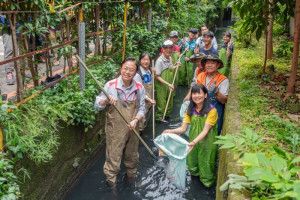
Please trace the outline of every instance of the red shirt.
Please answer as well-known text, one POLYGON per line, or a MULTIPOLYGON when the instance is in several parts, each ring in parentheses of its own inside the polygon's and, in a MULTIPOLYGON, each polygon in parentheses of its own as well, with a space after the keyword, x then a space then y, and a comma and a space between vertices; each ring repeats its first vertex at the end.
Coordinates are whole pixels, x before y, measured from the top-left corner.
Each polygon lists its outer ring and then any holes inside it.
MULTIPOLYGON (((178 45, 175 44, 173 47, 173 52, 180 52, 180 50, 178 46, 178 45)), ((163 48, 161 48, 161 53, 160 51, 161 55, 163 52, 163 48)))

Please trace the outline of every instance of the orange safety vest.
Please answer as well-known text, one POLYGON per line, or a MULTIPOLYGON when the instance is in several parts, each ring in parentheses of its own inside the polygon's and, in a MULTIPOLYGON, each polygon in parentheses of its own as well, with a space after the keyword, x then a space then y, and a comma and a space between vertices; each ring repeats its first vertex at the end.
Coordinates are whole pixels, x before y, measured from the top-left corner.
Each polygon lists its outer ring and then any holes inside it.
MULTIPOLYGON (((227 77, 220 73, 218 73, 211 81, 207 87, 207 88, 211 87, 209 86, 214 83, 215 81, 216 83, 217 88, 221 82, 226 79, 227 79, 227 77)), ((205 86, 206 86, 206 83, 207 71, 200 73, 197 77, 197 84, 201 84, 205 86)))

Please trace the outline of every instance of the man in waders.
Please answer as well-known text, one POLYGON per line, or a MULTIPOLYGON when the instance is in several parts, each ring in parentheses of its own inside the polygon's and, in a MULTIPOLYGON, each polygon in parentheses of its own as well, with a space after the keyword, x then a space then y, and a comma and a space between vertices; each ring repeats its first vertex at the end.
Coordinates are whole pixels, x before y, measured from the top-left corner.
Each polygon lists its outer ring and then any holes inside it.
POLYGON ((155 66, 156 74, 155 87, 155 91, 157 110, 155 118, 157 120, 161 120, 163 117, 164 111, 167 103, 169 92, 173 91, 170 99, 167 111, 166 116, 169 116, 171 111, 173 107, 174 87, 172 84, 176 69, 173 65, 171 61, 171 57, 173 50, 173 42, 169 40, 167 40, 162 44, 163 49, 163 53, 156 61, 155 66))
POLYGON ((224 67, 220 70, 218 71, 222 74, 226 76, 230 76, 229 75, 231 64, 232 56, 234 49, 234 47, 232 43, 231 37, 231 33, 230 32, 226 32, 223 34, 223 38, 224 44, 223 44, 219 54, 219 58, 223 61, 224 67))
MULTIPOLYGON (((173 43, 173 52, 180 52, 180 49, 178 45, 176 45, 177 42, 179 38, 178 33, 177 31, 171 31, 169 35, 169 41, 170 39, 173 43)), ((161 55, 163 52, 163 48, 161 48, 161 55)))
POLYGON ((189 85, 191 81, 192 77, 193 69, 193 64, 191 61, 192 55, 194 54, 194 50, 196 47, 196 43, 195 38, 198 32, 198 29, 194 28, 190 28, 188 34, 189 37, 187 38, 184 37, 179 43, 179 47, 181 50, 182 53, 185 50, 187 50, 186 54, 182 58, 181 60, 182 66, 179 70, 178 79, 178 84, 181 85, 189 85))
POLYGON ((125 155, 124 162, 126 169, 126 173, 129 180, 134 180, 135 178, 138 165, 139 157, 138 151, 139 139, 132 131, 135 127, 138 132, 138 122, 141 121, 145 114, 145 90, 142 84, 135 81, 133 79, 138 69, 138 65, 134 58, 128 57, 121 63, 120 70, 120 76, 106 83, 104 89, 110 96, 109 100, 103 92, 98 96, 96 98, 95 105, 95 109, 102 110, 108 105, 106 116, 105 133, 106 131, 106 160, 103 168, 108 184, 113 188, 115 187, 116 177, 120 170, 120 166, 123 150, 125 155), (130 123, 128 126, 112 104, 116 106, 130 123))
POLYGON ((218 128, 218 134, 220 134, 222 129, 223 121, 224 109, 226 101, 227 101, 229 89, 229 82, 226 76, 225 76, 218 72, 218 69, 222 68, 223 66, 222 60, 219 59, 217 55, 211 54, 212 55, 207 55, 203 58, 201 62, 204 67, 205 65, 205 72, 200 73, 197 78, 197 84, 201 84, 205 86, 208 90, 208 96, 211 104, 217 109, 218 115, 218 122, 217 120, 218 128))

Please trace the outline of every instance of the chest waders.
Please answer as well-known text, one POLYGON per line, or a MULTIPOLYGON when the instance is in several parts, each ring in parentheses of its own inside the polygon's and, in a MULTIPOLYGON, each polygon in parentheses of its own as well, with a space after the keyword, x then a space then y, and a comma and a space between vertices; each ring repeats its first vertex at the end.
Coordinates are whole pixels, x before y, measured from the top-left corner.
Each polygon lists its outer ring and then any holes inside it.
MULTIPOLYGON (((103 169, 104 172, 108 181, 115 183, 118 172, 119 174, 123 151, 124 153, 124 163, 126 168, 126 172, 128 177, 135 177, 138 165, 139 157, 138 151, 139 141, 138 137, 133 133, 129 129, 126 123, 114 107, 115 106, 109 106, 108 110, 106 113, 106 122, 105 126, 106 138, 106 160, 103 169)), ((116 105, 123 114, 128 121, 132 121, 136 115, 138 110, 138 101, 137 99, 133 101, 125 101, 126 107, 123 107, 120 101, 118 100, 116 105)))
MULTIPOLYGON (((171 58, 173 66, 175 65, 177 60, 179 59, 180 55, 180 53, 178 52, 173 52, 171 58)), ((179 71, 180 67, 179 67, 178 71, 177 74, 178 72, 174 85, 174 89, 176 89, 178 85, 178 82, 179 78, 178 80, 179 71)))
MULTIPOLYGON (((141 131, 147 126, 147 122, 149 118, 151 113, 150 110, 152 106, 153 105, 149 102, 145 100, 145 118, 143 118, 139 124, 139 130, 141 131)), ((145 89, 145 93, 148 97, 153 99, 153 80, 150 81, 152 82, 147 83, 143 83, 143 85, 145 89)))
POLYGON ((179 67, 178 74, 178 84, 181 85, 188 85, 188 87, 190 82, 191 82, 193 75, 193 68, 194 64, 190 61, 187 61, 187 62, 183 59, 186 57, 191 57, 193 54, 193 50, 189 50, 188 52, 187 50, 186 56, 182 56, 181 61, 180 59, 181 65, 181 67, 179 67))
POLYGON ((218 117, 217 123, 218 125, 218 135, 220 135, 222 129, 223 121, 224 111, 225 105, 220 103, 216 98, 215 94, 209 91, 208 92, 208 97, 210 101, 210 105, 211 104, 217 109, 218 117))
POLYGON ((224 67, 218 70, 219 72, 227 77, 229 76, 231 64, 231 57, 227 58, 226 53, 226 49, 224 48, 222 48, 219 53, 219 57, 222 61, 224 66, 222 66, 224 67))
MULTIPOLYGON (((191 175, 195 176, 199 176, 200 181, 207 187, 212 186, 215 180, 215 165, 218 148, 217 144, 213 144, 216 140, 215 136, 217 136, 217 125, 214 125, 208 133, 205 138, 196 144, 193 149, 190 153, 187 158, 187 165, 191 175)), ((205 116, 195 115, 191 115, 191 125, 189 135, 189 142, 193 141, 201 132, 203 129, 205 124, 206 118, 205 116)))
MULTIPOLYGON (((163 84, 157 80, 155 80, 155 91, 156 101, 157 111, 155 114, 155 119, 157 120, 161 120, 163 117, 164 112, 167 102, 168 96, 170 91, 168 86, 164 84, 163 84)), ((174 69, 167 68, 160 75, 162 79, 171 84, 172 84, 175 73, 176 70, 174 69)), ((175 92, 175 87, 172 93, 167 111, 166 116, 169 116, 171 111, 172 111, 173 105, 173 99, 175 92)))

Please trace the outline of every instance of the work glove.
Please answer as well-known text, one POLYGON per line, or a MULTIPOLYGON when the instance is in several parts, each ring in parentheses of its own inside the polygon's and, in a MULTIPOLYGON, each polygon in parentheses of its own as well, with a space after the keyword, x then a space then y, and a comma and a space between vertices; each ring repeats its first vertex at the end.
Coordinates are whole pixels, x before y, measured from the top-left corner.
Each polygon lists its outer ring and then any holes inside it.
POLYGON ((216 95, 217 95, 219 89, 218 88, 216 85, 216 81, 212 84, 211 84, 209 88, 208 89, 208 90, 216 95))

